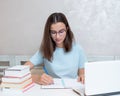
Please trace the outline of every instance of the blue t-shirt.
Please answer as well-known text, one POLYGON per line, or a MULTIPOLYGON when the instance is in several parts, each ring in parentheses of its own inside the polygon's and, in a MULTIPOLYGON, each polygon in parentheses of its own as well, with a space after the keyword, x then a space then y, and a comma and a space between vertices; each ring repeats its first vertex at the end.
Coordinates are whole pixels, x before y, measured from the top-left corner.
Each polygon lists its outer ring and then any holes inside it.
POLYGON ((42 54, 38 51, 30 58, 30 62, 31 62, 35 65, 41 64, 45 64, 44 65, 46 69, 48 74, 55 78, 76 78, 78 74, 78 69, 83 68, 84 68, 84 64, 87 60, 86 61, 86 57, 82 48, 77 44, 73 44, 72 49, 71 51, 66 53, 63 48, 59 48, 57 47, 53 54, 53 58, 51 62, 49 61, 45 58, 43 58, 42 54))

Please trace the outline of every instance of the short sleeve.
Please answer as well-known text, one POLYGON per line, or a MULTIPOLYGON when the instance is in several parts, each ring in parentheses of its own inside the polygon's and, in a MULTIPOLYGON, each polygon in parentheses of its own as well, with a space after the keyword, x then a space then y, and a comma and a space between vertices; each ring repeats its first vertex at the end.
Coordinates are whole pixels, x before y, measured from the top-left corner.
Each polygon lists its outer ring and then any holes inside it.
POLYGON ((87 62, 87 58, 84 51, 82 47, 78 45, 77 48, 78 46, 79 59, 79 68, 84 68, 85 63, 87 62))
POLYGON ((30 58, 30 62, 31 62, 35 65, 43 64, 43 57, 39 51, 38 51, 30 58))

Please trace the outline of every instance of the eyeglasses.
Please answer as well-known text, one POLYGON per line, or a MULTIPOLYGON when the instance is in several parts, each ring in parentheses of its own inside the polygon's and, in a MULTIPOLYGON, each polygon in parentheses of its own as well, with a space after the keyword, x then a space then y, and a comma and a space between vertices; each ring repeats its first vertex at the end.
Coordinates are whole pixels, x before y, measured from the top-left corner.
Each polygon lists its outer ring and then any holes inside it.
POLYGON ((65 29, 62 29, 58 31, 58 32, 54 30, 50 30, 51 36, 53 36, 53 37, 57 35, 58 34, 60 35, 58 36, 63 36, 66 31, 65 29))

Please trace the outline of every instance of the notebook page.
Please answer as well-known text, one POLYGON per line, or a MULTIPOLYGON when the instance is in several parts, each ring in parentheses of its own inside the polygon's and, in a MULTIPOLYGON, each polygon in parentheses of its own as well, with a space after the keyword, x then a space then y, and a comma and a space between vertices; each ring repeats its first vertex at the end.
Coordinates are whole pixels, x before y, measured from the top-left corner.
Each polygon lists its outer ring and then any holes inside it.
POLYGON ((52 89, 57 88, 55 89, 60 88, 64 88, 64 86, 62 80, 63 79, 56 78, 52 79, 54 80, 54 84, 48 85, 41 85, 41 88, 49 89, 50 87, 51 89, 54 88, 52 89))
POLYGON ((78 88, 78 87, 83 89, 84 87, 84 85, 80 82, 77 81, 77 79, 68 79, 67 78, 63 79, 66 89, 67 88, 76 88, 74 87, 78 88))

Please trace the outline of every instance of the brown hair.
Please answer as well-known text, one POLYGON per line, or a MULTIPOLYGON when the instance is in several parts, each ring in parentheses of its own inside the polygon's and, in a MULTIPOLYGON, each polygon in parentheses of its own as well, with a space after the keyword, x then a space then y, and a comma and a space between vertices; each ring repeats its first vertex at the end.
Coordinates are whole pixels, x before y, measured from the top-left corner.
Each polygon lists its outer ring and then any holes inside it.
POLYGON ((74 37, 73 32, 72 32, 67 20, 65 15, 62 13, 54 13, 50 15, 47 20, 45 25, 43 39, 40 47, 40 51, 42 52, 44 58, 48 59, 50 62, 53 57, 53 52, 54 52, 56 48, 56 44, 55 43, 52 39, 50 32, 50 28, 53 23, 61 22, 64 23, 67 29, 66 37, 64 41, 64 50, 65 52, 69 52, 70 51, 72 47, 72 43, 74 39, 74 37))

